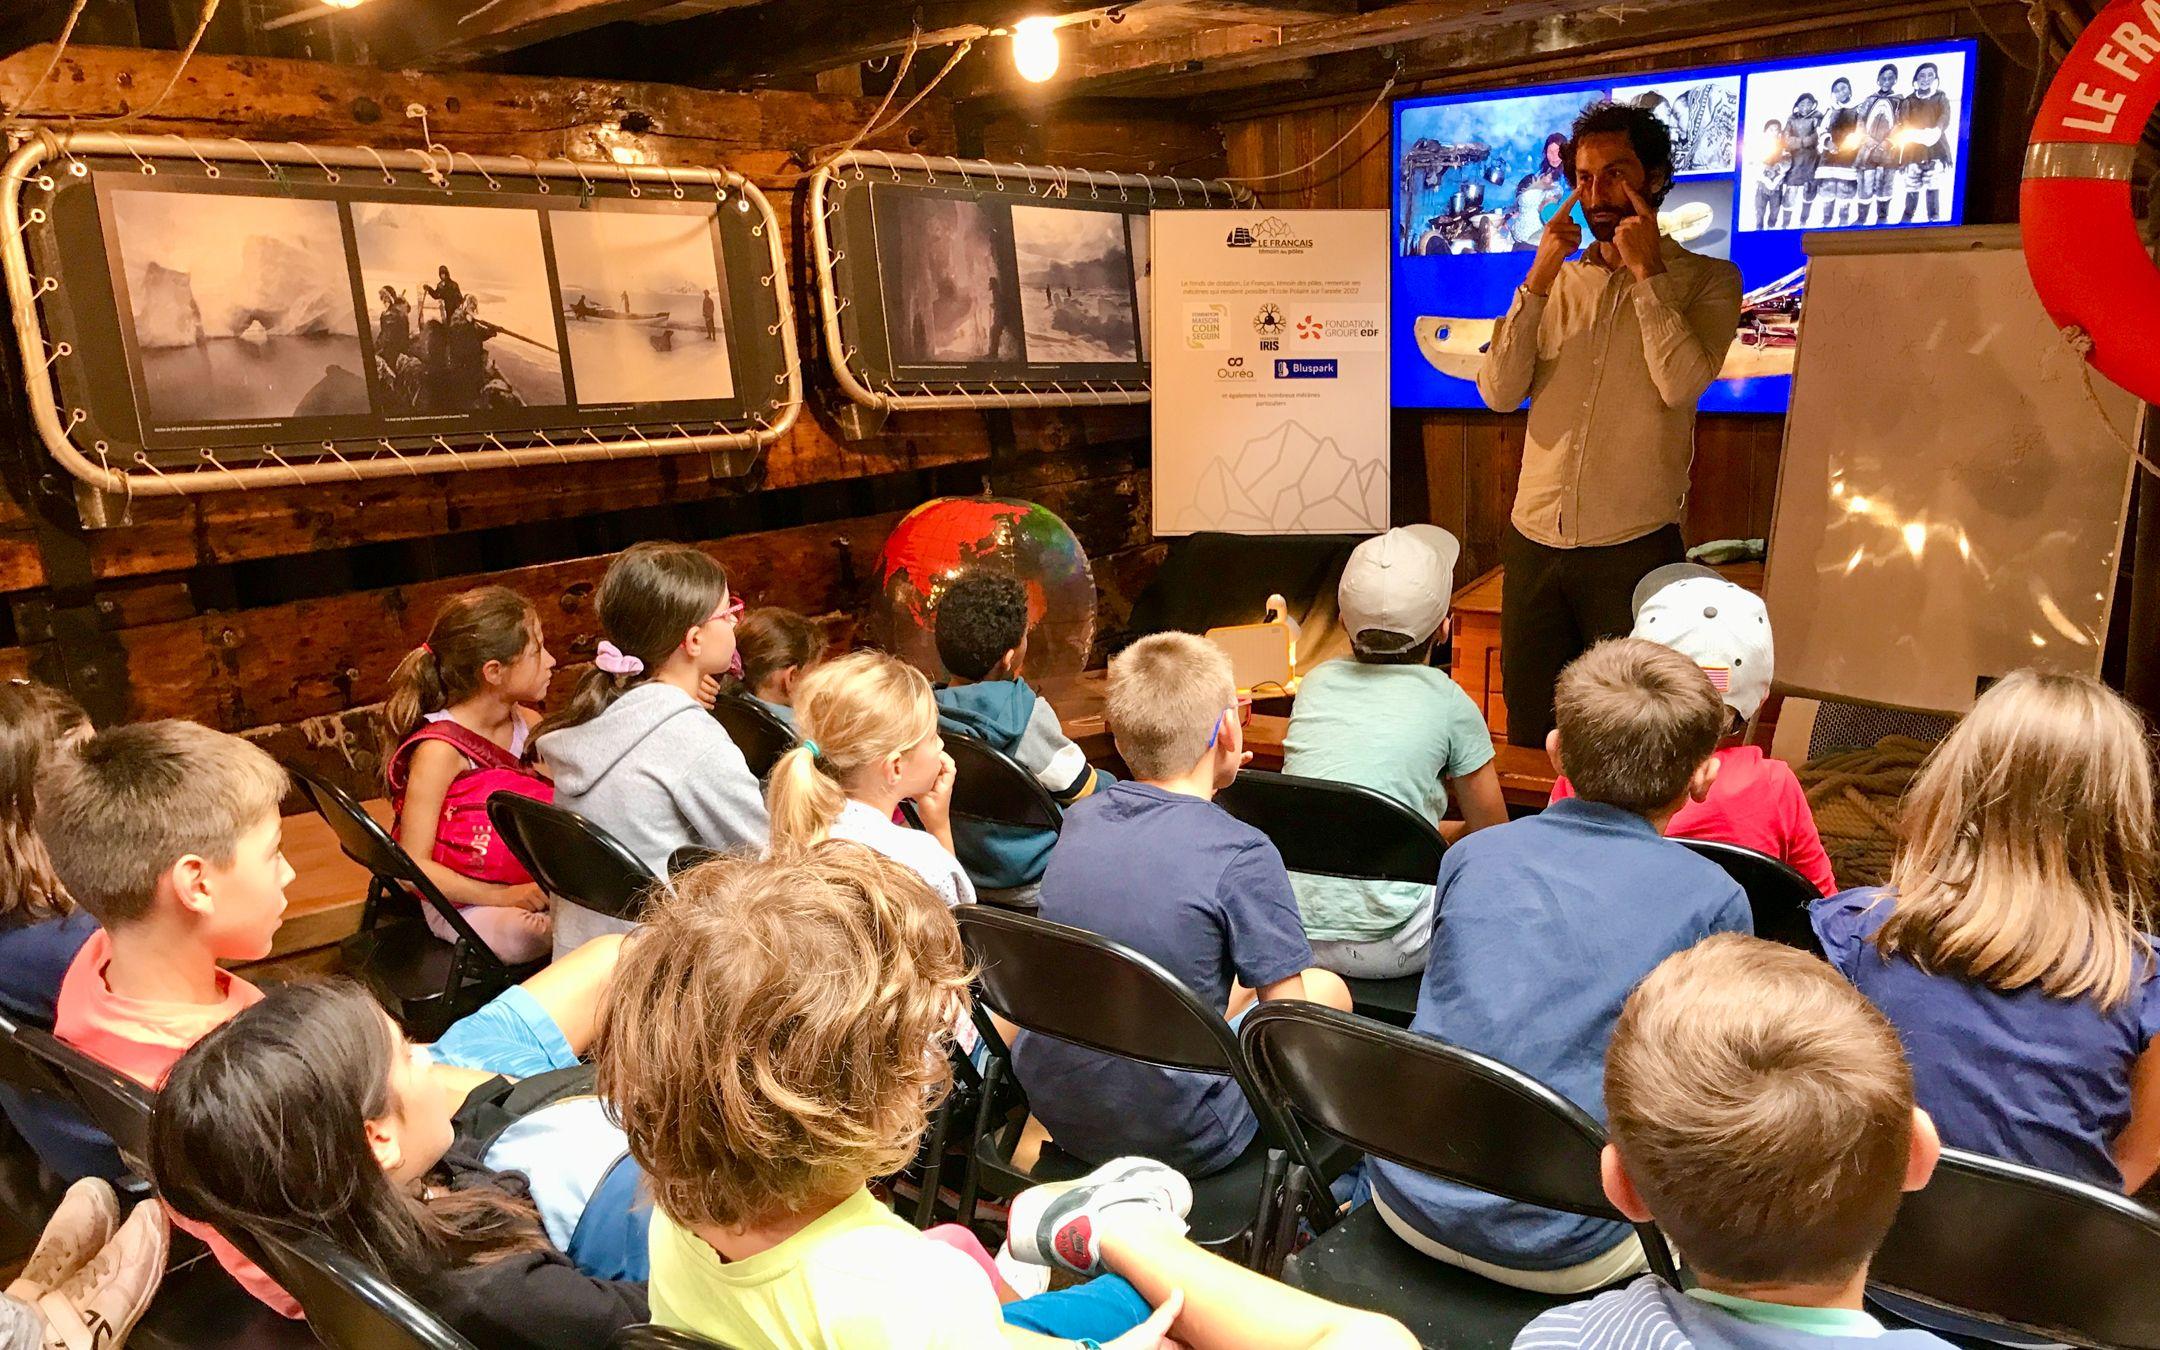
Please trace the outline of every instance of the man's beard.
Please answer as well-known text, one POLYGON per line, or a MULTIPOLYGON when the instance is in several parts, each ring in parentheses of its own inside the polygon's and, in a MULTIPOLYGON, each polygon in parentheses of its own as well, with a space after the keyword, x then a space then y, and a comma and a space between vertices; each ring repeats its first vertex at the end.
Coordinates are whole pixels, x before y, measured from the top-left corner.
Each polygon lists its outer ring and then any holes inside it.
POLYGON ((1632 216, 1633 212, 1619 212, 1608 215, 1596 212, 1587 212, 1586 215, 1592 236, 1599 242, 1609 243, 1614 239, 1619 225, 1632 216))

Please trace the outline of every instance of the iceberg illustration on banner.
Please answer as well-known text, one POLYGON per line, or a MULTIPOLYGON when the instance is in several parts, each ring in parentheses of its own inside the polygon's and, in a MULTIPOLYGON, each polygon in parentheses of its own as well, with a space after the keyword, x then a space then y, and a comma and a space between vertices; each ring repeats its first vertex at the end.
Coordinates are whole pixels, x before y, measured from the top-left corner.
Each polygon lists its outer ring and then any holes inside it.
POLYGON ((1265 435, 1212 458, 1199 473, 1186 516, 1198 529, 1275 532, 1371 532, 1385 529, 1389 515, 1385 465, 1355 462, 1331 437, 1320 436, 1296 421, 1287 421, 1265 435))

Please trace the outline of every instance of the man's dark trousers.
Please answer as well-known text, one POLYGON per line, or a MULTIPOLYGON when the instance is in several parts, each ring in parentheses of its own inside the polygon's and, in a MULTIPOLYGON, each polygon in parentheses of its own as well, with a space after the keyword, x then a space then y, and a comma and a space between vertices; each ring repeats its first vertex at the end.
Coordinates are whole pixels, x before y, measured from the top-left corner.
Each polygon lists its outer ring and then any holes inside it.
POLYGON ((1553 724, 1554 685, 1561 670, 1597 640, 1629 633, 1633 628, 1632 596, 1637 583, 1653 569, 1685 559, 1685 544, 1677 524, 1617 545, 1558 549, 1529 540, 1511 524, 1504 535, 1501 660, 1508 740, 1515 745, 1543 747, 1553 724))

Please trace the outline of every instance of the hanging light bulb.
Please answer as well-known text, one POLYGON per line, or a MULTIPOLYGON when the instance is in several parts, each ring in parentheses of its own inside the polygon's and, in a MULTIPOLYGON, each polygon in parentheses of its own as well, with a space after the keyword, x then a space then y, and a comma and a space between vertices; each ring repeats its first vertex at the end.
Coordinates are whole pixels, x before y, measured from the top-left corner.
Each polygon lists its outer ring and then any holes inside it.
POLYGON ((352 9, 359 6, 364 0, 321 0, 322 4, 329 8, 338 9, 352 9))
POLYGON ((1041 83, 1051 79, 1058 70, 1061 54, 1055 19, 1045 17, 1031 17, 1017 22, 1011 32, 1012 53, 1017 72, 1027 81, 1041 83))

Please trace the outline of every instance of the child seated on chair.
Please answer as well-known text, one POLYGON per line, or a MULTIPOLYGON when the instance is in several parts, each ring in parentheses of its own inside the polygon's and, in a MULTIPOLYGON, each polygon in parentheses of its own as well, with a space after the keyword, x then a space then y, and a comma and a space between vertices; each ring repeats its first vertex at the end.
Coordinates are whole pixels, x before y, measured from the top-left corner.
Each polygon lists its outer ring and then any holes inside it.
MULTIPOLYGON (((1600 1117, 1604 1051, 1627 993, 1664 958, 1718 931, 1752 932, 1747 898, 1721 868, 1660 835, 1661 826, 1685 803, 1709 793, 1725 708, 1703 672, 1678 652, 1638 638, 1602 641, 1562 671, 1556 691, 1556 727, 1547 744, 1556 768, 1571 775, 1579 794, 1533 817, 1484 830, 1447 852, 1438 877, 1438 923, 1411 1030, 1504 1061, 1600 1117)), ((1514 1286, 1552 1295, 1590 1291, 1647 1269, 1639 1240, 1623 1223, 1550 1211, 1446 1182, 1390 1162, 1374 1161, 1371 1182, 1380 1216, 1400 1238, 1425 1254, 1514 1286)))
MULTIPOLYGON (((1356 784, 1392 797, 1431 821, 1449 841, 1507 820, 1489 730, 1476 705, 1447 672, 1428 664, 1435 643, 1446 631, 1459 543, 1438 526, 1412 524, 1367 540, 1352 552, 1339 584, 1338 611, 1355 659, 1324 662, 1301 680, 1284 744, 1284 773, 1356 784), (1442 823, 1452 788, 1464 820, 1442 823)), ((1318 964, 1349 977, 1389 980, 1422 972, 1433 928, 1434 889, 1431 884, 1292 874, 1292 882, 1318 964)))
POLYGON ((736 627, 736 648, 740 661, 740 674, 733 678, 730 691, 752 700, 791 728, 795 725, 792 703, 795 684, 821 661, 827 648, 824 633, 811 619, 786 608, 760 607, 744 614, 736 627))
MULTIPOLYGON (((1028 649, 1029 618, 1028 592, 1022 582, 1003 574, 976 569, 951 582, 937 602, 933 617, 939 658, 951 678, 935 692, 943 728, 974 736, 1011 757, 1067 808, 1115 779, 1089 765, 1080 747, 1065 735, 1057 712, 1021 676, 1028 649)), ((961 858, 980 888, 1006 892, 1033 891, 1059 835, 1054 830, 984 823, 959 840, 961 858)))
POLYGON ((1816 903, 1812 923, 1831 962, 1884 1012, 1906 1041, 1919 1096, 1949 1144, 2135 1194, 2160 1168, 2160 966, 2150 934, 2156 860, 2152 751, 2143 718, 2121 697, 2091 677, 2020 671, 1992 686, 1930 757, 1905 796, 1900 846, 1887 887, 1856 889, 1816 903))
MULTIPOLYGON (((1707 798, 1687 803, 1666 826, 1667 837, 1727 842, 1749 848, 1788 863, 1827 897, 1838 889, 1804 790, 1789 766, 1742 742, 1748 726, 1770 692, 1774 676, 1774 648, 1766 607, 1757 595, 1698 564, 1677 563, 1650 572, 1635 589, 1633 636, 1667 645, 1698 664, 1719 691, 1727 709, 1725 731, 1718 748, 1719 774, 1707 798)), ((1556 780, 1550 800, 1557 802, 1574 794, 1573 786, 1564 775, 1556 780)))
POLYGON ((1627 999, 1608 1047, 1605 1088, 1610 1140, 1602 1157, 1604 1189, 1613 1206, 1637 1222, 1653 1221, 1683 1254, 1696 1286, 1683 1293, 1654 1276, 1538 1317, 1514 1341, 1519 1350, 1610 1350, 1638 1346, 1797 1350, 1801 1347, 1908 1350, 1947 1345, 1928 1331, 1884 1329, 1862 1305, 1870 1261, 1892 1225, 1903 1192, 1924 1187, 1940 1154, 1932 1121, 1914 1104, 1913 1081, 1895 1030, 1816 957, 1779 944, 1730 934, 1715 936, 1662 962, 1627 999))
MULTIPOLYGON (((587 1350, 648 1316, 644 1285, 649 1209, 637 1223, 623 1222, 640 1175, 591 1088, 591 1068, 560 1066, 567 1042, 554 1055, 519 1053, 500 1061, 534 1074, 517 1090, 481 1071, 457 1070, 437 1062, 460 1029, 432 1048, 411 1045, 360 985, 338 980, 283 984, 196 1043, 174 1065, 156 1102, 150 1159, 161 1192, 177 1211, 227 1231, 286 1238, 319 1235, 374 1266, 476 1345, 514 1350, 587 1350), (562 1201, 576 1188, 602 1197, 576 1214, 562 1201), (513 1132, 520 1134, 515 1166, 493 1161, 513 1132), (612 1235, 585 1229, 603 1206, 616 1222, 612 1235), (611 1246, 610 1278, 595 1278, 594 1251, 611 1246), (514 1116, 520 1096, 535 1093, 543 1104, 514 1116)), ((601 939, 535 977, 560 983, 619 939, 601 939)))
POLYGON ((1181 1236, 1190 1190, 1182 1175, 1147 1159, 1120 1159, 1077 1183, 1026 1190, 1013 1202, 1010 1243, 1016 1259, 1096 1277, 1075 1287, 1015 1300, 972 1235, 952 1228, 922 1234, 879 1202, 865 1184, 906 1166, 950 1077, 945 1036, 965 998, 968 965, 947 906, 911 871, 851 842, 831 840, 766 861, 724 859, 687 870, 651 910, 620 964, 600 1032, 600 1090, 616 1108, 655 1194, 650 1302, 655 1323, 712 1337, 738 1350, 964 1349, 1107 1342, 1112 1350, 1154 1350, 1169 1335, 1192 1350, 1397 1350, 1414 1344, 1397 1323, 1323 1302, 1204 1253, 1181 1236))
MULTIPOLYGON (((1315 968, 1287 873, 1273 843, 1211 801, 1247 761, 1235 683, 1227 655, 1204 639, 1179 632, 1144 637, 1112 660, 1105 712, 1118 749, 1136 779, 1113 783, 1072 808, 1042 881, 1041 916, 1124 944, 1161 964, 1208 1005, 1235 1019, 1258 1000, 1300 997, 1348 1011, 1349 991, 1339 976, 1315 968)), ((1038 1119, 1064 1151, 1093 1162, 1129 1153, 1159 1158, 1194 1176, 1227 1169, 1254 1143, 1259 1122, 1232 1078, 1154 1067, 1031 1033, 1016 1039, 1013 1064, 1038 1119)))
MULTIPOLYGON (((153 1090, 188 1047, 264 997, 251 983, 220 968, 220 963, 260 960, 270 953, 285 906, 284 886, 294 877, 281 852, 279 807, 287 784, 282 767, 246 741, 182 720, 110 728, 49 765, 40 782, 41 826, 56 872, 78 903, 102 922, 68 967, 57 1002, 54 1035, 94 1059, 153 1090)), ((592 1020, 620 939, 610 937, 505 994, 453 1026, 430 1052, 437 1061, 485 1075, 568 1067, 590 1041, 592 1020)), ((298 1309, 277 1285, 212 1231, 184 1222, 254 1294, 292 1316, 298 1309)))
MULTIPOLYGON (((505 789, 552 801, 553 787, 527 766, 528 743, 556 663, 544 645, 537 611, 530 601, 505 586, 484 586, 455 595, 440 608, 425 641, 399 661, 384 706, 384 774, 394 814, 392 834, 494 954, 512 966, 544 958, 553 946, 551 903, 486 817, 486 798, 505 789)), ((422 906, 423 918, 438 937, 453 943, 458 935, 432 906, 422 906)))

